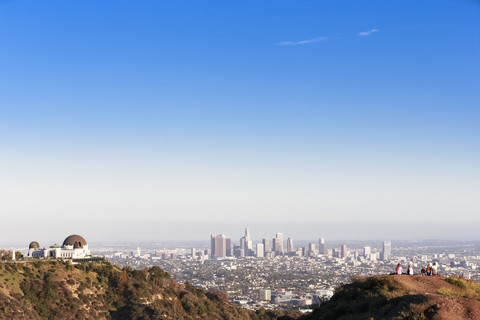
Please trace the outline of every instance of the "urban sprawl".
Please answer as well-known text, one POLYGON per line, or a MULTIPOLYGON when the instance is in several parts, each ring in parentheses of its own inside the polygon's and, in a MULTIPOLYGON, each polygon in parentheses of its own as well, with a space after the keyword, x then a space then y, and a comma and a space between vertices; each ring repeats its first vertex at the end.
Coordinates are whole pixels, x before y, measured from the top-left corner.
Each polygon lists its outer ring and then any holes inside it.
POLYGON ((411 264, 417 274, 430 263, 437 262, 441 276, 460 275, 480 282, 480 242, 460 242, 433 240, 415 241, 361 241, 327 242, 322 237, 316 242, 299 241, 300 245, 295 246, 292 237, 286 238, 286 248, 283 233, 277 233, 274 239, 265 238, 254 244, 247 229, 237 245, 224 235, 210 235, 210 243, 172 243, 160 249, 161 244, 144 244, 140 247, 134 248, 127 244, 119 245, 115 248, 111 245, 98 248, 97 254, 102 254, 114 264, 141 268, 157 265, 169 272, 178 282, 190 282, 195 286, 227 292, 231 300, 245 307, 252 309, 264 308, 309 310, 313 305, 330 298, 333 294, 336 287, 343 283, 349 283, 354 276, 371 276, 381 274, 388 274, 395 271, 395 267, 399 262, 404 266, 411 264))

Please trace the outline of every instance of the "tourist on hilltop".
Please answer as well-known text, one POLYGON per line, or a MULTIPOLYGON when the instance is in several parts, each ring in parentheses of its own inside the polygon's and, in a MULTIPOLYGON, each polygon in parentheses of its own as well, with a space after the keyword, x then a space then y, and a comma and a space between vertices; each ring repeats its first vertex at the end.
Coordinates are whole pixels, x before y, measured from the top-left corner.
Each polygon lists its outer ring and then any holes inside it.
POLYGON ((432 265, 429 263, 426 269, 426 274, 427 276, 431 276, 432 274, 432 265))
POLYGON ((436 276, 437 274, 438 276, 438 265, 437 267, 436 262, 434 262, 432 268, 431 267, 432 271, 432 275, 436 276))
POLYGON ((398 263, 396 269, 396 274, 402 274, 402 270, 403 271, 400 263, 398 263))
POLYGON ((409 264, 407 270, 407 274, 409 275, 413 275, 413 269, 411 264, 409 264))

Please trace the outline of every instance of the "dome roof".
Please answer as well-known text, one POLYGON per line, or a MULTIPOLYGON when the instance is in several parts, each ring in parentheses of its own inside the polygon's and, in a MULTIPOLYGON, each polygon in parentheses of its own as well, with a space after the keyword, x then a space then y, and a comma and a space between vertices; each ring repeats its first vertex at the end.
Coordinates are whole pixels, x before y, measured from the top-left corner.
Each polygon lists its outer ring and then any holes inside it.
POLYGON ((64 246, 72 246, 75 248, 81 248, 87 244, 86 240, 81 236, 79 235, 70 235, 64 240, 63 245, 64 246))
POLYGON ((39 243, 35 241, 32 241, 29 245, 29 249, 39 249, 40 247, 39 243))

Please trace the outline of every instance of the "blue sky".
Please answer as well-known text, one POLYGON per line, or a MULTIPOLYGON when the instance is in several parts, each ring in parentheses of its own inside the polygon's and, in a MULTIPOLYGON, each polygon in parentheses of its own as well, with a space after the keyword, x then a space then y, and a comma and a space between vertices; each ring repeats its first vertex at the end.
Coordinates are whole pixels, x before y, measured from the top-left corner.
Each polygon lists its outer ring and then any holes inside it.
MULTIPOLYGON (((280 231, 298 238, 335 237, 339 238, 428 237, 476 238, 476 232, 424 230, 434 216, 436 223, 480 225, 480 166, 480 107, 480 1, 57 1, 0 1, 0 211, 8 222, 49 226, 46 220, 75 225, 71 231, 96 239, 107 237, 138 239, 206 238, 211 233, 242 232, 244 225, 258 226, 263 237, 280 231), (394 228, 398 218, 417 221, 422 229, 394 228), (99 227, 93 230, 87 222, 74 220, 80 215, 99 227), (332 231, 328 223, 344 226, 332 231)), ((41 237, 43 233, 27 226, 25 233, 41 237)))

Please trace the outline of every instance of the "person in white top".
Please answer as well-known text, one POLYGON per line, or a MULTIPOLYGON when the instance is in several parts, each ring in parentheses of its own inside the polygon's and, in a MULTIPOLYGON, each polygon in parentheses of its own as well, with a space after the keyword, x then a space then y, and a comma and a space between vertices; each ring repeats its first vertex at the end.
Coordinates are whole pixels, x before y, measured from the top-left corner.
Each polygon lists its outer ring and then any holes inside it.
POLYGON ((413 269, 411 265, 408 265, 407 272, 408 275, 413 275, 413 269))
POLYGON ((438 267, 435 262, 434 262, 432 266, 432 275, 438 275, 438 267))

